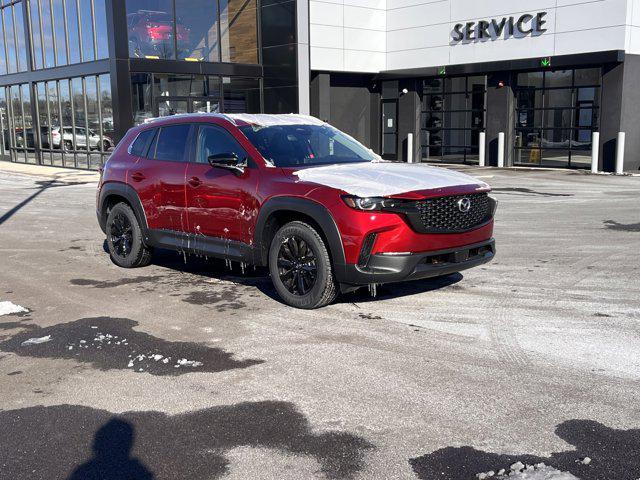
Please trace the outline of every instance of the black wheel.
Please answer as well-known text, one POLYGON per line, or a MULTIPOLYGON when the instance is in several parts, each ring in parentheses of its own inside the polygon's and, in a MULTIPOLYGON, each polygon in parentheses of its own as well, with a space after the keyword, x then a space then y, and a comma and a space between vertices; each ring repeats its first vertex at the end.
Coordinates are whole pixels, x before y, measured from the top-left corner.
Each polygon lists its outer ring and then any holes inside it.
POLYGON ((73 149, 73 143, 70 141, 67 140, 63 142, 63 150, 66 151, 72 151, 73 149))
POLYGON ((335 300, 338 290, 333 274, 330 256, 322 238, 314 228, 303 222, 295 221, 287 224, 278 230, 271 243, 269 254, 269 269, 273 283, 278 293, 285 303, 291 306, 304 309, 316 309, 327 305, 335 300))
POLYGON ((108 247, 111 259, 116 265, 126 268, 133 268, 145 266, 151 262, 152 254, 152 250, 143 244, 142 231, 138 221, 133 211, 130 206, 124 203, 118 203, 109 212, 106 224, 107 238, 108 247))
POLYGON ((111 145, 109 141, 105 140, 103 140, 102 144, 103 150, 104 152, 108 151, 111 147, 111 145))

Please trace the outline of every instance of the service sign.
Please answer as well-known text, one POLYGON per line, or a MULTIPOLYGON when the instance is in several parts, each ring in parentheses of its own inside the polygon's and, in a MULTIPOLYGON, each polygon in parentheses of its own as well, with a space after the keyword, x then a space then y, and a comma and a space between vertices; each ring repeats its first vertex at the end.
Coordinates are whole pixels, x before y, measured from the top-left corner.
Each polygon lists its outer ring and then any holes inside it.
POLYGON ((504 36, 505 38, 516 37, 524 37, 530 35, 537 36, 547 31, 543 26, 547 23, 545 19, 547 12, 539 12, 536 14, 524 14, 518 17, 516 16, 504 17, 501 19, 480 20, 463 24, 456 24, 453 28, 451 35, 454 42, 468 42, 489 39, 495 40, 504 36))

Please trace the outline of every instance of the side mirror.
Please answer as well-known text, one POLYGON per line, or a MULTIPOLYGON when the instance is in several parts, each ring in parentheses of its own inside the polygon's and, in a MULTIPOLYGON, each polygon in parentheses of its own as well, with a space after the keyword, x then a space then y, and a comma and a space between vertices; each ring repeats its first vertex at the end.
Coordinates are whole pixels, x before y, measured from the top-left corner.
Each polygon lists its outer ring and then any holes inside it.
POLYGON ((216 168, 220 168, 232 171, 237 174, 243 174, 246 166, 246 159, 240 160, 238 156, 234 153, 222 153, 208 156, 208 161, 211 166, 216 168))

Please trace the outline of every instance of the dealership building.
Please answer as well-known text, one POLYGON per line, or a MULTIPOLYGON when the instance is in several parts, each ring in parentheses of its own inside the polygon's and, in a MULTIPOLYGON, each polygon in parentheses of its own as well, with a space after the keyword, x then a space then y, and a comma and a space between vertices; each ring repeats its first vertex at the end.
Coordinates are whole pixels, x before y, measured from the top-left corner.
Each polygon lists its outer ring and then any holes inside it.
POLYGON ((640 168, 640 0, 516 0, 509 2, 485 0, 0 0, 0 156, 5 160, 82 168, 98 168, 128 128, 156 117, 189 112, 310 113, 346 131, 389 160, 476 164, 484 151, 487 164, 530 167, 591 168, 592 152, 597 152, 599 170, 614 171, 616 160, 624 159, 623 170, 636 173, 640 168), (626 133, 624 145, 619 134, 626 133))

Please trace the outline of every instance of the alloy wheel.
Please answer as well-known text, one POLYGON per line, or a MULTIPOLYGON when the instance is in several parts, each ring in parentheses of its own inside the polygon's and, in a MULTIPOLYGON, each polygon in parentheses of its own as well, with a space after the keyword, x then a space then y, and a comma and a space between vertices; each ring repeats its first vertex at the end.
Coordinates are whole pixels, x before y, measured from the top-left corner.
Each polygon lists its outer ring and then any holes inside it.
POLYGON ((115 253, 125 259, 131 252, 133 247, 133 229, 130 221, 127 216, 119 212, 114 218, 110 228, 111 242, 115 253))
POLYGON ((301 296, 305 295, 311 291, 316 283, 318 271, 316 257, 315 253, 303 239, 297 236, 292 236, 284 239, 281 244, 278 254, 278 271, 280 279, 287 290, 294 295, 301 296))

